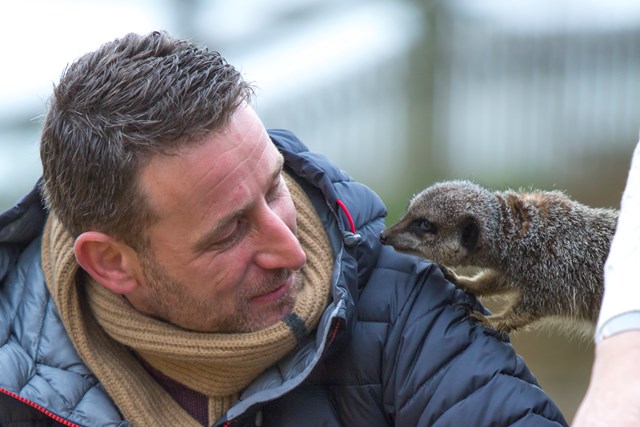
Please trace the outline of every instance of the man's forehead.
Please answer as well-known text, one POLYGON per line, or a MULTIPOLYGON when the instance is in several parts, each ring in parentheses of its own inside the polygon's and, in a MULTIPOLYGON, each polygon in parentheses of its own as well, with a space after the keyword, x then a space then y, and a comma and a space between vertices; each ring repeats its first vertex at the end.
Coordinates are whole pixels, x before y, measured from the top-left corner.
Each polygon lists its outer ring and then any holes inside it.
POLYGON ((172 204, 179 201, 187 202, 196 193, 201 199, 229 198, 239 186, 245 185, 247 181, 258 180, 267 184, 275 179, 282 169, 284 159, 264 130, 260 132, 249 132, 232 142, 225 138, 220 139, 220 134, 212 135, 209 141, 173 156, 157 155, 141 170, 140 183, 151 207, 162 212, 172 204))

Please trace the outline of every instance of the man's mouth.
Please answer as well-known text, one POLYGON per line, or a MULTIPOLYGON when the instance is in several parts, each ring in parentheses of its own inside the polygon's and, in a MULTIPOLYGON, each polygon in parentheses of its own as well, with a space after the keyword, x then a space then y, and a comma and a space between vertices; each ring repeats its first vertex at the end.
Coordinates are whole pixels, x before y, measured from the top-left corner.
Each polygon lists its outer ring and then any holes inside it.
POLYGON ((287 278, 282 284, 273 290, 263 294, 255 296, 251 299, 254 303, 262 305, 265 304, 265 305, 274 303, 284 297, 291 288, 294 280, 294 274, 290 274, 287 278))

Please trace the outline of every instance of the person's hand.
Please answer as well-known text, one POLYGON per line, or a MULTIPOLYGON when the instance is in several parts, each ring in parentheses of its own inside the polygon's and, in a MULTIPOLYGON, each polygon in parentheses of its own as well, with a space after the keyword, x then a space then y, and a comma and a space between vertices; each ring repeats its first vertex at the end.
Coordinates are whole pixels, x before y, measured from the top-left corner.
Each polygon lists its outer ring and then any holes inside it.
POLYGON ((640 331, 628 331, 605 339, 596 346, 595 358, 589 387, 574 419, 572 427, 635 427, 640 426, 640 331))

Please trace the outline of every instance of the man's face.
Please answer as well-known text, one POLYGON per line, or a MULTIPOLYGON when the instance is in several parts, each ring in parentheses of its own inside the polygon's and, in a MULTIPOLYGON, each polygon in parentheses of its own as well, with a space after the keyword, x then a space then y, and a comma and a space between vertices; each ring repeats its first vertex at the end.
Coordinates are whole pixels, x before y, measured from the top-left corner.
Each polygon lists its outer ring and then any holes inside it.
POLYGON ((306 257, 296 237, 296 213, 291 197, 281 174, 283 159, 269 138, 261 122, 249 106, 241 106, 234 114, 225 129, 208 135, 203 143, 188 147, 173 156, 155 155, 142 170, 139 179, 140 188, 158 219, 147 231, 149 246, 138 255, 142 272, 140 294, 129 300, 138 310, 188 329, 213 332, 248 332, 262 329, 275 323, 291 311, 301 286, 298 270, 306 263, 306 257))

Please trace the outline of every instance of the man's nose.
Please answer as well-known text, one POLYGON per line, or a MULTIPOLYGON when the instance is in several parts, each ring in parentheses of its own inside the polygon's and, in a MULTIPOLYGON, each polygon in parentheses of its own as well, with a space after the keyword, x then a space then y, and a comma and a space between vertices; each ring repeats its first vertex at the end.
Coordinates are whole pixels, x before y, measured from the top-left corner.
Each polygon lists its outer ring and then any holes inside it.
POLYGON ((285 268, 296 271, 302 268, 306 262, 306 255, 301 246, 299 241, 294 233, 283 219, 273 212, 265 219, 261 236, 261 246, 256 256, 256 262, 261 268, 268 269, 278 269, 285 268))

